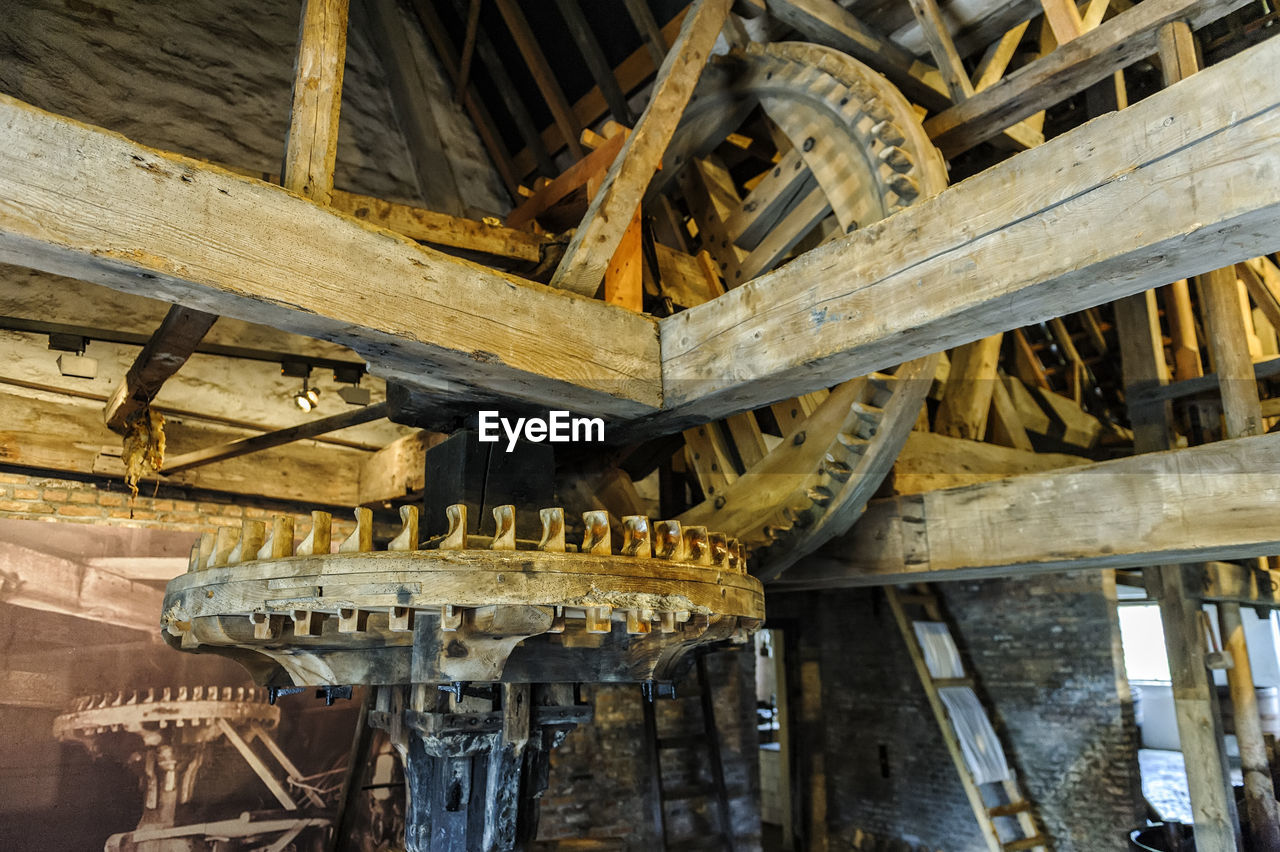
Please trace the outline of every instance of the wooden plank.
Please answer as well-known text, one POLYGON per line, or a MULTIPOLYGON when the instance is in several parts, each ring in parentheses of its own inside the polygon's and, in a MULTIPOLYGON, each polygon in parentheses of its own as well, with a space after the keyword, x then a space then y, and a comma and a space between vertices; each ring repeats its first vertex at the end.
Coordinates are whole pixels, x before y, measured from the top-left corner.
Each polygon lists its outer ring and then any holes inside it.
POLYGON ((998 334, 965 345, 953 351, 951 358, 951 369, 943 398, 935 418, 935 431, 941 434, 978 441, 984 440, 995 385, 1000 383, 996 373, 1004 334, 998 334))
POLYGON ((433 245, 492 255, 503 258, 534 264, 540 261, 549 242, 547 237, 526 231, 475 220, 335 189, 331 198, 331 207, 369 224, 388 229, 414 240, 433 245))
POLYGON ((14 263, 348 345, 369 360, 382 375, 404 376, 407 384, 425 383, 437 393, 450 376, 508 397, 540 396, 546 405, 625 416, 651 411, 661 401, 653 321, 637 314, 562 293, 450 257, 297 198, 282 189, 179 156, 145 148, 116 135, 48 114, 10 98, 0 100, 0 259, 14 263))
POLYGON ((387 403, 381 402, 278 430, 213 446, 166 458, 160 473, 166 475, 242 456, 385 418, 388 410, 387 403))
POLYGON ((632 311, 639 312, 643 310, 643 277, 642 226, 641 211, 638 206, 619 244, 605 271, 604 282, 604 299, 607 303, 614 304, 632 311))
POLYGON ((1084 30, 1082 18, 1074 0, 1041 0, 1045 18, 1053 34, 1059 45, 1064 45, 1081 35, 1084 30))
POLYGON ((934 58, 952 100, 958 104, 974 94, 974 88, 956 48, 936 0, 909 0, 912 10, 920 24, 924 38, 934 58))
POLYGON ((994 43, 983 56, 975 70, 973 88, 975 92, 985 90, 1002 78, 1018 48, 1030 22, 1024 21, 1005 33, 1000 40, 994 43))
POLYGON ((1203 26, 1245 5, 1245 0, 1146 0, 1012 73, 966 100, 926 120, 924 127, 935 144, 950 158, 998 134, 1000 130, 1061 101, 1156 51, 1159 27, 1172 20, 1189 20, 1194 28, 1203 26))
POLYGON ((527 67, 547 105, 570 153, 576 159, 582 158, 584 152, 578 139, 581 128, 576 119, 560 85, 527 21, 526 17, 515 0, 494 0, 527 67))
POLYGON ((635 118, 593 31, 582 12, 579 0, 555 0, 570 33, 610 111, 616 121, 629 126, 633 125, 635 118))
POLYGON ((1249 294, 1262 312, 1276 329, 1280 329, 1280 271, 1268 257, 1258 257, 1237 265, 1237 271, 1244 281, 1249 294))
POLYGON ((627 134, 621 133, 611 137, 585 157, 579 160, 528 198, 509 214, 506 221, 509 228, 523 228, 531 224, 537 217, 574 192, 585 187, 588 180, 599 173, 607 171, 618 156, 626 141, 627 134))
POLYGON ((122 433, 129 418, 146 407, 157 394, 167 379, 179 370, 194 352, 199 343, 218 318, 214 315, 176 305, 171 307, 161 324, 141 351, 109 399, 104 409, 104 421, 110 430, 122 433))
POLYGON ((605 267, 615 251, 661 160, 728 13, 729 0, 697 0, 660 70, 649 103, 610 169, 552 277, 551 286, 591 296, 599 286, 605 267))
POLYGON ((288 189, 322 204, 328 204, 333 184, 346 47, 348 0, 304 0, 295 65, 291 115, 284 160, 283 185, 288 189))
POLYGON ((706 419, 765 404, 783 395, 814 389, 1002 330, 1077 311, 1219 265, 1280 248, 1280 175, 1273 167, 1273 140, 1280 131, 1280 44, 1267 41, 1119 112, 1106 115, 1000 164, 890 218, 834 240, 716 300, 660 321, 666 406, 706 419), (994 267, 1008 272, 995 278, 983 272, 994 267), (733 371, 720 369, 732 351, 733 371), (786 340, 786 346, 761 345, 761 341, 786 340))
POLYGON ((1280 438, 1280 434, 1230 440, 1194 448, 1155 453, 1045 473, 1028 474, 963 487, 874 501, 850 533, 824 547, 808 561, 792 568, 776 581, 779 587, 818 588, 1021 575, 1038 572, 1132 567, 1268 555, 1280 550, 1280 438))
POLYGON ((1016 449, 983 442, 951 437, 930 432, 912 431, 895 461, 887 484, 892 495, 916 494, 969 485, 1015 476, 1089 464, 1088 458, 1062 453, 1035 453, 1030 448, 1016 449))
POLYGON ((1004 382, 997 377, 993 387, 990 413, 992 440, 998 444, 1025 451, 1032 451, 1033 447, 1022 419, 1014 404, 1009 391, 1004 382))

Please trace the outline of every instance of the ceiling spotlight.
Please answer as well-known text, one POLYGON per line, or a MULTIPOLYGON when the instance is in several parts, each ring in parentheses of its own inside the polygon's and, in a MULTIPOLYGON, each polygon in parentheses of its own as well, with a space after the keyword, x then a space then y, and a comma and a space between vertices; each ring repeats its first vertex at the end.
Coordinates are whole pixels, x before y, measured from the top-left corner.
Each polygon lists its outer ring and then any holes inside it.
POLYGON ((308 379, 304 377, 301 389, 292 397, 295 404, 302 412, 309 412, 317 406, 319 394, 318 390, 309 387, 308 383, 308 379))

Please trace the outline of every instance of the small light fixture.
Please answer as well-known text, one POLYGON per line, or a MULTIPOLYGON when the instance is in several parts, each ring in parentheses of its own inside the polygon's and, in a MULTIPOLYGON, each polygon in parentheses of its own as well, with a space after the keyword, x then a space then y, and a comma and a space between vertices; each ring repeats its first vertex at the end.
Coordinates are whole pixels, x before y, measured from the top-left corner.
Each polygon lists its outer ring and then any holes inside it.
POLYGON ((293 395, 293 400, 296 406, 303 412, 309 412, 317 406, 319 394, 318 390, 309 387, 308 378, 304 376, 301 389, 293 395))
POLYGON ((367 406, 371 400, 371 393, 369 389, 364 388, 354 385, 344 385, 338 389, 338 394, 348 405, 367 406))

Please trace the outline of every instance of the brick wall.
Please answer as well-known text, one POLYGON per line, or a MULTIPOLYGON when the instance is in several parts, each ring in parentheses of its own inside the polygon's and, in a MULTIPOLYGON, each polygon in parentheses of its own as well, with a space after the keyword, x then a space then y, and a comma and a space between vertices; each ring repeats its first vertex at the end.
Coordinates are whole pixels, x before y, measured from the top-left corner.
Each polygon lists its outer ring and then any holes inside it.
MULTIPOLYGON (((932 586, 942 594, 967 670, 974 673, 992 721, 1056 852, 1097 852, 1127 849, 1126 831, 1141 821, 1137 731, 1118 653, 1118 630, 1113 597, 1099 572, 932 586)), ((835 849, 878 849, 893 844, 955 852, 987 849, 886 602, 879 590, 850 590, 818 596, 797 596, 773 610, 793 613, 801 657, 820 661, 822 685, 821 743, 826 773, 827 823, 835 849)))
MULTIPOLYGON (((628 850, 663 848, 651 818, 653 797, 650 760, 645 744, 642 698, 638 685, 593 685, 584 689, 594 709, 594 722, 575 730, 553 754, 549 787, 542 800, 539 840, 576 838, 619 839, 628 850)), ((760 849, 759 780, 755 723, 754 658, 748 649, 712 653, 706 661, 715 696, 716 713, 736 848, 746 850, 760 849)), ((705 836, 720 830, 714 797, 700 797, 668 802, 665 811, 670 841, 705 836)), ((659 737, 702 733, 699 703, 692 673, 677 686, 678 700, 659 699, 655 706, 659 737)), ((663 750, 663 782, 667 789, 693 788, 712 789, 706 749, 698 747, 663 750)))
MULTIPOLYGON (((180 489, 156 489, 144 486, 136 499, 131 500, 128 490, 119 482, 108 480, 69 480, 16 471, 0 472, 0 518, 161 529, 197 533, 214 531, 220 526, 240 526, 245 519, 269 519, 275 515, 294 515, 297 519, 297 531, 301 537, 310 529, 310 507, 267 501, 238 500, 180 489)), ((336 515, 333 524, 333 539, 338 542, 354 529, 354 521, 336 515)), ((380 526, 376 531, 384 536, 395 532, 388 526, 380 526)))

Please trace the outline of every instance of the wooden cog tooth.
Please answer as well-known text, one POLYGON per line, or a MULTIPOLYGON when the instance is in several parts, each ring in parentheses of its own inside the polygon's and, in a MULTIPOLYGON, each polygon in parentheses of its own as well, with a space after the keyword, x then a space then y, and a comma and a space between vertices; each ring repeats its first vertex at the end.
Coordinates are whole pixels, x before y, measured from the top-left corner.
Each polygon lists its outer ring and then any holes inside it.
POLYGON ((462 550, 466 548, 467 519, 467 506, 463 504, 454 504, 446 507, 446 515, 449 525, 447 533, 439 545, 440 550, 462 550))
POLYGON ((182 701, 188 700, 188 694, 189 692, 187 686, 182 686, 178 688, 177 700, 182 701))
POLYGON ((368 612, 357 608, 345 608, 339 608, 338 632, 345 634, 364 632, 367 627, 368 612))
POLYGON ((366 507, 358 507, 353 512, 356 522, 356 527, 353 531, 342 543, 339 547, 339 553, 369 552, 373 551, 373 529, 372 510, 366 507))
POLYGON ((495 506, 492 511, 495 522, 495 534, 490 545, 490 550, 512 551, 516 550, 515 525, 515 507, 511 505, 495 506))
POLYGON ((733 571, 741 571, 740 548, 740 542, 735 538, 729 537, 726 542, 727 557, 726 562, 728 568, 733 571))
POLYGON ((323 614, 309 610, 293 610, 292 617, 294 628, 294 635, 300 637, 311 637, 320 635, 320 626, 323 614))
POLYGON ((332 517, 330 513, 322 511, 314 511, 311 513, 312 519, 312 526, 310 532, 297 548, 296 555, 303 556, 331 553, 331 531, 332 517))
POLYGON ((673 561, 682 561, 685 557, 684 541, 681 526, 677 520, 658 521, 654 528, 654 547, 657 557, 673 561))
POLYGON ((839 460, 828 454, 825 457, 821 465, 821 471, 839 482, 844 482, 848 480, 852 474, 852 467, 844 461, 839 460))
POLYGON ((414 609, 411 607, 404 607, 396 606, 390 608, 389 615, 389 629, 394 632, 409 632, 413 630, 414 618, 414 609))
POLYGON ((228 556, 227 565, 234 565, 255 559, 262 544, 266 531, 265 523, 257 520, 243 520, 239 540, 228 556))
POLYGON ((814 503, 819 506, 824 507, 830 503, 834 496, 830 490, 822 486, 814 486, 808 489, 807 494, 808 498, 814 503))
POLYGON ((658 614, 659 622, 659 630, 663 633, 674 633, 677 628, 677 620, 675 612, 662 612, 658 614))
POLYGON ((445 632, 454 632, 461 628, 463 617, 463 612, 462 608, 451 604, 447 604, 441 607, 440 625, 440 629, 445 632))
POLYGON ((261 612, 255 612, 250 614, 250 621, 253 626, 254 632, 254 638, 257 640, 268 640, 274 638, 275 631, 272 618, 269 613, 261 612))
POLYGON ((399 512, 402 524, 401 532, 388 544, 387 550, 400 552, 417 550, 419 541, 419 510, 417 506, 411 505, 400 506, 399 512))
POLYGON ((611 555, 612 551, 608 511, 596 510, 582 513, 585 527, 582 548, 583 552, 595 555, 611 555))
POLYGON ((539 513, 542 526, 542 536, 538 546, 538 550, 548 552, 565 553, 566 547, 564 517, 564 509, 558 508, 542 508, 539 513))
POLYGON ((202 533, 193 545, 190 554, 188 571, 193 572, 203 570, 209 567, 209 560, 213 552, 214 537, 213 533, 202 533))
POLYGON ((565 612, 563 606, 555 606, 553 612, 552 624, 546 632, 559 634, 565 632, 566 626, 565 612))
POLYGON ((257 559, 277 559, 291 556, 293 551, 294 519, 290 516, 274 516, 270 534, 257 553, 257 559))
POLYGON ((708 540, 711 564, 715 567, 720 568, 726 568, 729 556, 727 536, 723 533, 717 532, 708 532, 708 540))
POLYGON ((203 700, 204 696, 204 685, 199 685, 194 687, 193 692, 193 700, 203 700))
POLYGON ((612 631, 612 608, 608 606, 599 606, 595 607, 585 607, 586 632, 596 634, 606 634, 612 631))
POLYGON ((238 543, 240 535, 240 530, 233 527, 220 527, 216 532, 213 553, 210 562, 210 567, 222 567, 228 565, 228 559, 238 543))
POLYGON ((685 546, 685 561, 702 566, 711 566, 711 552, 708 539, 708 532, 706 527, 700 526, 685 527, 683 531, 685 546))
POLYGON ((651 630, 652 612, 647 610, 639 610, 631 609, 626 611, 626 629, 628 634, 635 635, 639 635, 648 634, 651 630))
POLYGON ((623 542, 621 552, 623 556, 639 558, 651 558, 653 554, 653 546, 649 521, 648 517, 643 515, 630 515, 623 517, 623 542))

